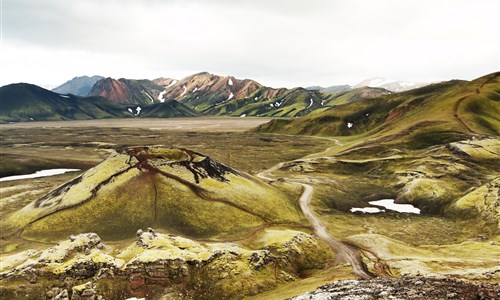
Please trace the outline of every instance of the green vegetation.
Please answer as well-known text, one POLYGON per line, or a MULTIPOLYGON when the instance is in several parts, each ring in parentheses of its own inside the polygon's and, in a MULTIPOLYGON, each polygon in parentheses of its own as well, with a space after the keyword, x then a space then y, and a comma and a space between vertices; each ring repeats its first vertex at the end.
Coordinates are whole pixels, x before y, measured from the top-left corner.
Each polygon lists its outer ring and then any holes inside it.
POLYGON ((266 88, 262 88, 243 99, 239 99, 204 109, 205 114, 240 116, 260 116, 283 117, 292 117, 301 116, 309 113, 316 109, 321 108, 323 99, 319 92, 315 91, 311 91, 301 88, 297 88, 283 92, 272 98, 267 98, 263 95, 266 88))
MULTIPOLYGON (((97 96, 83 97, 72 95, 61 95, 30 84, 19 83, 0 87, 1 96, 0 123, 27 121, 35 121, 48 120, 52 121, 67 120, 80 120, 97 119, 120 118, 129 118, 134 117, 136 106, 133 106, 133 113, 129 112, 130 105, 115 103, 105 98, 97 96)), ((197 113, 185 105, 173 101, 166 103, 161 103, 149 106, 144 111, 146 117, 189 117, 196 116, 197 113)), ((148 99, 150 105, 152 101, 148 99)), ((143 117, 139 113, 138 117, 143 117)))
POLYGON ((240 235, 253 228, 269 223, 293 224, 300 222, 300 214, 286 194, 271 186, 246 174, 242 173, 194 152, 172 149, 139 147, 126 149, 124 153, 110 156, 107 160, 35 201, 2 221, 3 234, 8 234, 22 229, 22 237, 34 240, 57 240, 69 235, 86 232, 95 232, 107 239, 121 239, 132 237, 138 228, 159 227, 195 237, 213 238, 240 235))
MULTIPOLYGON (((113 297, 179 295, 185 297, 210 299, 248 295, 269 299, 289 297, 332 280, 356 277, 348 266, 333 266, 334 258, 329 246, 309 235, 313 230, 300 212, 297 200, 303 183, 314 187, 310 206, 332 236, 359 250, 370 271, 378 269, 377 258, 388 264, 394 276, 406 274, 449 275, 473 280, 499 282, 498 263, 500 235, 499 176, 498 160, 500 147, 498 109, 500 72, 469 82, 451 81, 397 94, 356 97, 357 90, 332 97, 324 106, 300 118, 275 120, 251 132, 198 132, 188 127, 182 132, 144 128, 111 128, 1 129, 2 157, 8 158, 7 169, 14 173, 27 167, 32 157, 39 166, 58 166, 67 159, 76 164, 91 165, 108 156, 107 160, 71 181, 69 174, 36 180, 0 183, 3 237, 0 246, 3 266, 9 270, 44 256, 51 265, 43 268, 52 276, 68 276, 80 266, 96 266, 132 272, 113 281, 92 275, 97 286, 113 297), (349 212, 352 207, 373 207, 369 201, 394 198, 396 203, 410 203, 421 209, 421 214, 400 213, 386 209, 383 213, 368 214, 349 212), (69 235, 93 230, 106 239, 107 247, 83 249, 74 237, 47 252, 45 242, 52 243, 69 235), (251 175, 264 171, 271 182, 265 182, 251 175), (131 241, 138 228, 137 242, 131 241), (146 227, 159 228, 155 233, 146 227)), ((240 113, 239 109, 254 105, 249 97, 219 106, 216 113, 240 113)), ((293 104, 303 111, 311 101, 303 90, 297 88, 293 104)), ((9 283, 0 292, 4 296, 17 287, 9 283)), ((20 277, 12 282, 24 285, 28 280, 20 277)), ((86 282, 79 280, 70 286, 78 286, 86 282)), ((32 293, 42 293, 37 284, 32 293)), ((251 113, 264 109, 256 105, 251 113)))

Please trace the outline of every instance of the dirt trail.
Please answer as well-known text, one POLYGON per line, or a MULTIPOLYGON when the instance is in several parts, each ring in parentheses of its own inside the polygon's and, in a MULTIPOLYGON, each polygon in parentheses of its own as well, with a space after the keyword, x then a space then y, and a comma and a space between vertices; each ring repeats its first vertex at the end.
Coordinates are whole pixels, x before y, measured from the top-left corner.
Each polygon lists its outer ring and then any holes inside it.
POLYGON ((368 279, 373 278, 376 276, 370 272, 365 264, 362 260, 361 255, 361 251, 355 247, 344 243, 328 234, 326 230, 326 227, 319 219, 310 208, 309 204, 313 194, 314 189, 311 185, 300 183, 303 188, 303 192, 299 199, 300 206, 302 211, 306 217, 313 226, 316 235, 329 245, 331 249, 337 254, 336 262, 337 264, 347 262, 353 267, 353 273, 361 278, 368 279))
POLYGON ((457 121, 470 133, 475 133, 471 129, 460 117, 458 113, 458 109, 461 103, 467 98, 472 95, 467 95, 457 100, 454 106, 453 111, 454 116, 457 121))
MULTIPOLYGON (((354 275, 364 279, 368 279, 376 277, 374 274, 369 271, 362 259, 362 250, 355 246, 347 244, 335 238, 328 234, 326 227, 314 213, 309 206, 314 190, 313 186, 304 183, 296 182, 288 179, 289 182, 293 182, 300 185, 304 189, 299 199, 300 207, 304 215, 313 226, 315 234, 327 244, 337 254, 335 264, 348 263, 352 266, 354 275)), ((268 174, 282 167, 285 163, 279 163, 271 168, 260 173, 256 176, 262 179, 270 181, 275 179, 268 177, 268 174)))

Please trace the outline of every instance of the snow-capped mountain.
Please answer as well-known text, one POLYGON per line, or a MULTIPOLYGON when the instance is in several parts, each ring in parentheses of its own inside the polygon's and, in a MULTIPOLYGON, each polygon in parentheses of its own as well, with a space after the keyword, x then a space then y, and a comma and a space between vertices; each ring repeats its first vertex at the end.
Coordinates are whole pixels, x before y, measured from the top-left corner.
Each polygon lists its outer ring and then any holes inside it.
POLYGON ((383 88, 393 92, 400 92, 410 90, 428 85, 429 83, 417 82, 401 81, 383 78, 372 78, 363 81, 358 84, 354 86, 354 88, 365 87, 365 86, 383 88))

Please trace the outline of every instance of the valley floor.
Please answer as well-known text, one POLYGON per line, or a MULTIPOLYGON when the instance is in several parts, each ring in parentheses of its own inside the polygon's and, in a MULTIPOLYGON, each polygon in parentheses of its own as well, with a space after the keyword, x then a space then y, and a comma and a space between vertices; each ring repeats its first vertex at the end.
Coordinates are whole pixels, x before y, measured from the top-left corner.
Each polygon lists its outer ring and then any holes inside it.
MULTIPOLYGON (((363 261, 372 273, 384 274, 388 272, 380 269, 380 262, 387 263, 394 276, 424 274, 434 276, 445 275, 479 281, 500 282, 500 256, 498 232, 480 228, 467 219, 447 218, 434 214, 411 215, 392 212, 374 215, 350 213, 344 203, 332 201, 332 197, 343 194, 339 187, 349 183, 356 188, 358 183, 353 178, 358 169, 357 165, 343 173, 342 169, 352 161, 333 162, 331 157, 341 145, 350 143, 352 138, 331 139, 314 137, 256 133, 245 131, 269 120, 262 118, 191 118, 187 119, 139 119, 17 123, 0 126, 0 177, 25 174, 44 169, 65 168, 89 169, 108 156, 114 151, 128 146, 145 145, 163 145, 169 147, 187 148, 207 155, 239 170, 281 183, 286 192, 298 199, 302 188, 310 189, 310 206, 312 212, 325 227, 325 233, 360 251, 363 261)), ((55 187, 75 177, 76 172, 57 176, 4 182, 0 182, 0 209, 2 219, 45 194, 55 187)), ((298 281, 278 285, 276 289, 251 297, 257 299, 280 299, 294 296, 335 280, 356 278, 348 264, 331 262, 324 270, 307 270, 298 281)), ((2 257, 28 249, 43 249, 53 245, 35 241, 27 241, 15 236, 0 241, 2 257)), ((254 247, 254 235, 244 235, 233 239, 240 246, 250 248, 254 247)), ((301 229, 309 233, 313 233, 308 224, 302 224, 309 227, 301 229)), ((359 164, 372 163, 369 158, 359 164)), ((123 242, 110 242, 112 246, 123 242)), ((350 205, 358 206, 359 202, 350 205)), ((257 236, 262 232, 256 231, 257 236)))
POLYGON ((192 117, 190 118, 169 118, 147 119, 143 118, 113 119, 73 120, 65 121, 48 121, 26 122, 13 122, 1 125, 2 129, 25 128, 32 128, 36 129, 43 128, 86 128, 90 127, 105 128, 138 128, 154 130, 169 130, 184 131, 207 132, 229 132, 244 131, 268 122, 273 118, 261 117, 244 117, 240 118, 234 117, 192 117))

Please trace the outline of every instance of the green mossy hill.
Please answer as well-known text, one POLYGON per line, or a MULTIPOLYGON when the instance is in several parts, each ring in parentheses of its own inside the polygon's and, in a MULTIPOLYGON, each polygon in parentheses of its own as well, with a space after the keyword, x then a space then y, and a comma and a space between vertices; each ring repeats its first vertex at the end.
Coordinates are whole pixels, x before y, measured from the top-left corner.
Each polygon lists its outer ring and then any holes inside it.
MULTIPOLYGON (((138 117, 145 118, 159 118, 182 117, 194 117, 200 115, 195 111, 186 105, 174 100, 173 101, 169 101, 162 103, 157 103, 147 106, 143 107, 138 117)), ((132 110, 136 109, 132 107, 132 110)))
POLYGON ((133 147, 112 155, 100 164, 74 179, 64 184, 1 221, 4 235, 20 231, 23 237, 36 240, 56 240, 68 235, 92 231, 107 239, 120 239, 132 237, 138 228, 155 226, 173 232, 178 232, 188 236, 211 238, 238 236, 254 228, 267 224, 291 224, 300 222, 301 216, 294 199, 289 199, 287 194, 264 182, 247 174, 238 171, 201 154, 187 150, 155 147, 133 147))
POLYGON ((382 88, 362 87, 340 93, 335 93, 330 95, 325 98, 324 106, 328 108, 331 107, 366 99, 372 99, 383 96, 392 94, 393 93, 382 88))
POLYGON ((317 91, 312 91, 301 88, 297 88, 284 91, 270 97, 266 96, 266 88, 262 88, 245 98, 219 103, 207 108, 203 113, 217 115, 246 116, 290 117, 303 116, 315 110, 323 107, 324 103, 324 97, 317 91))
POLYGON ((91 281, 109 298, 116 298, 113 289, 106 289, 101 283, 101 279, 111 276, 115 282, 127 281, 122 292, 123 296, 129 296, 141 289, 150 289, 155 286, 171 287, 196 299, 219 299, 236 298, 261 292, 274 288, 279 284, 299 279, 302 271, 306 269, 320 269, 333 260, 333 255, 326 246, 312 236, 302 232, 287 230, 268 230, 262 237, 258 249, 250 250, 231 243, 212 243, 204 244, 182 237, 157 233, 151 229, 137 231, 137 241, 123 248, 115 248, 104 245, 96 233, 86 233, 74 236, 48 249, 41 251, 28 250, 14 255, 2 256, 1 261, 0 280, 14 281, 30 274, 37 274, 39 278, 58 279, 70 278, 74 283, 73 292, 84 287, 83 283, 91 281))
POLYGON ((123 118, 140 117, 156 118, 179 117, 193 117, 199 115, 194 110, 183 104, 173 101, 152 104, 152 101, 148 99, 147 105, 142 105, 138 113, 137 108, 138 104, 121 104, 100 96, 81 97, 70 94, 59 94, 31 84, 20 83, 0 87, 0 123, 30 121, 86 120, 91 119, 123 118))
POLYGON ((261 132, 272 132, 276 133, 343 136, 361 134, 371 134, 372 138, 386 139, 409 139, 425 131, 441 131, 445 130, 462 133, 491 134, 500 134, 499 106, 500 96, 500 73, 493 73, 469 82, 459 81, 450 81, 431 85, 405 92, 395 94, 385 95, 371 99, 363 99, 355 102, 337 106, 323 111, 318 111, 302 118, 291 120, 275 120, 260 126, 257 130, 261 132))
POLYGON ((250 116, 285 117, 297 117, 326 110, 331 107, 347 103, 355 102, 364 99, 370 99, 385 95, 392 94, 386 90, 382 89, 365 87, 342 93, 330 95, 321 93, 319 91, 296 88, 288 90, 282 90, 278 93, 274 94, 270 97, 266 95, 267 88, 263 87, 246 97, 241 99, 236 99, 215 104, 205 109, 202 113, 216 115, 250 116))

